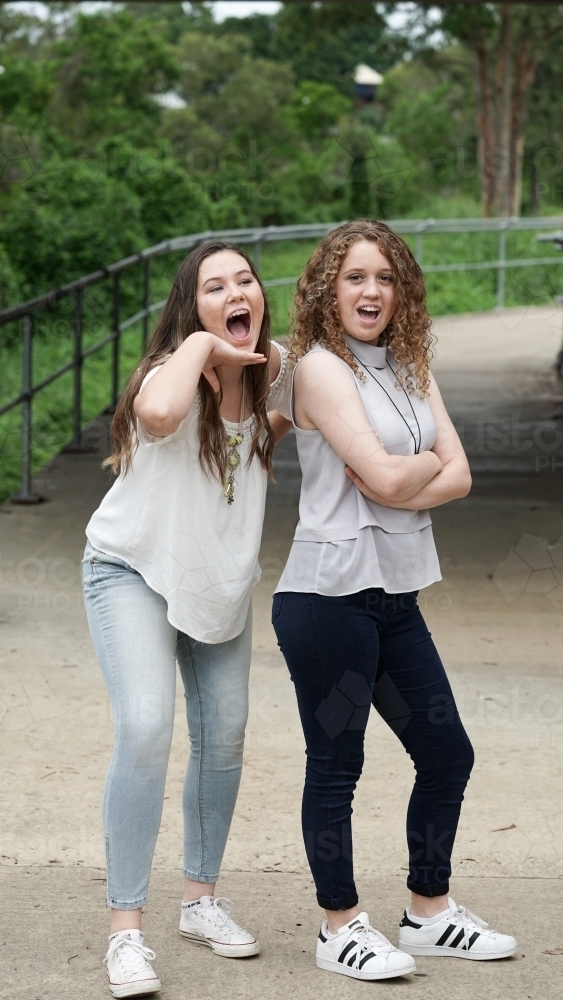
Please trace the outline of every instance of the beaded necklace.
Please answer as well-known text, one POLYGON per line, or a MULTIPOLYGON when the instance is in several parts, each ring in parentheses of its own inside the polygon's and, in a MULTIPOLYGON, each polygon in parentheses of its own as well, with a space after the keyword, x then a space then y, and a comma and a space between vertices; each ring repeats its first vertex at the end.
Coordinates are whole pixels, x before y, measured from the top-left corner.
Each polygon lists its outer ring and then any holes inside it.
POLYGON ((244 414, 245 396, 245 379, 246 369, 243 368, 241 404, 238 431, 234 434, 228 434, 226 440, 228 451, 226 459, 229 473, 223 483, 224 491, 223 495, 230 506, 234 501, 234 491, 237 483, 234 477, 235 470, 239 467, 241 460, 238 450, 244 439, 242 428, 244 414))

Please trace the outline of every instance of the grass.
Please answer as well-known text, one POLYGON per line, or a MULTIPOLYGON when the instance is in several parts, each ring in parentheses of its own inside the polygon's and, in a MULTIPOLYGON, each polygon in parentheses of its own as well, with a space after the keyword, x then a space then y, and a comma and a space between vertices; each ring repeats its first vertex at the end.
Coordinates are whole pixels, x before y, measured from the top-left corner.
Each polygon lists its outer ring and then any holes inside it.
MULTIPOLYGON (((73 374, 69 372, 38 394, 33 403, 33 472, 37 471, 72 439, 73 374)), ((497 272, 492 270, 450 274, 429 274, 427 278, 429 308, 433 316, 493 309, 496 304, 497 272)), ((73 303, 64 299, 56 312, 46 310, 37 316, 33 360, 33 379, 36 383, 70 360, 73 354, 73 303)), ((425 234, 422 257, 425 264, 488 261, 497 260, 499 237, 495 234, 425 234)), ((551 303, 555 295, 563 293, 563 268, 559 265, 506 270, 505 307, 551 303)), ((83 426, 111 404, 111 344, 85 361, 83 369, 83 426)), ((18 408, 0 418, 0 501, 17 491, 20 481, 21 416, 18 408)), ((285 241, 263 245, 260 266, 263 279, 298 276, 315 245, 314 241, 285 241)), ((3 375, 0 406, 19 394, 22 367, 21 340, 17 324, 2 328, 3 339, 0 345, 0 364, 3 375)), ((111 294, 109 282, 86 290, 83 346, 88 347, 104 337, 110 328, 111 294)), ((507 259, 530 258, 556 255, 552 244, 538 244, 534 232, 508 232, 507 259)), ((268 293, 273 319, 273 336, 280 337, 287 333, 294 285, 271 288, 268 293)), ((120 358, 121 386, 142 355, 142 328, 138 323, 122 335, 120 358)), ((182 257, 181 252, 153 261, 152 301, 166 298, 171 280, 182 257)), ((135 269, 122 279, 122 316, 127 317, 137 310, 142 299, 141 273, 135 269)), ((416 248, 416 237, 407 237, 412 249, 416 248)))

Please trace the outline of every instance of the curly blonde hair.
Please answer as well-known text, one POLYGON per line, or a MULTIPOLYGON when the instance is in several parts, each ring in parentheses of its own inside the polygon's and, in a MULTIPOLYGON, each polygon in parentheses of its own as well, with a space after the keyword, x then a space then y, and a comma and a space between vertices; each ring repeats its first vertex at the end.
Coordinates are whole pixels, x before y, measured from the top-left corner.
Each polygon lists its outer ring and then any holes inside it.
POLYGON ((296 362, 319 343, 345 361, 359 378, 364 378, 342 336, 343 330, 337 303, 336 279, 348 250, 353 243, 366 240, 375 243, 389 262, 394 277, 395 307, 391 321, 381 335, 380 342, 391 347, 395 355, 398 383, 409 392, 416 391, 420 397, 427 396, 429 392, 433 337, 431 333, 431 321, 426 305, 426 291, 422 271, 405 241, 384 223, 377 220, 361 219, 339 225, 325 236, 312 254, 298 283, 294 301, 290 347, 290 357, 296 362))

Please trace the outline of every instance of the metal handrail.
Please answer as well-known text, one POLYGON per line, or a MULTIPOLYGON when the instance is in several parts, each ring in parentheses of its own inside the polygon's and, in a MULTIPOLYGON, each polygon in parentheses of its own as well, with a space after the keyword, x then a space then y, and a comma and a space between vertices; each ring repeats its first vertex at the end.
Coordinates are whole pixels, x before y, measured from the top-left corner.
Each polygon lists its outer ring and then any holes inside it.
MULTIPOLYGON (((149 317, 164 306, 164 301, 151 304, 151 263, 154 258, 182 250, 189 250, 211 240, 223 240, 239 245, 253 245, 255 262, 259 265, 261 248, 264 243, 305 239, 319 239, 341 223, 319 223, 291 226, 274 226, 201 232, 169 239, 63 285, 55 287, 41 295, 0 312, 0 327, 21 319, 23 355, 21 392, 0 408, 0 417, 18 406, 22 408, 21 488, 12 500, 21 503, 36 503, 42 499, 32 490, 32 403, 35 395, 69 371, 74 371, 73 400, 73 438, 70 447, 80 451, 82 430, 82 369, 84 360, 112 343, 111 403, 115 407, 119 392, 120 340, 124 331, 140 321, 143 325, 143 343, 147 342, 149 317), (74 297, 74 352, 71 360, 34 385, 32 376, 34 315, 44 307, 56 308, 59 301, 70 296, 74 297), (110 332, 99 341, 85 349, 83 343, 84 289, 113 278, 112 319, 110 332), (138 265, 144 265, 143 307, 125 319, 121 318, 121 274, 138 265)), ((506 258, 506 240, 508 231, 537 231, 563 227, 563 217, 539 218, 390 220, 388 225, 400 235, 416 235, 416 258, 423 265, 423 236, 432 233, 499 233, 499 258, 495 261, 424 265, 425 274, 485 270, 497 270, 497 308, 504 308, 505 269, 563 263, 562 256, 511 260, 506 258)), ((266 280, 265 287, 278 287, 295 283, 296 276, 266 280)))

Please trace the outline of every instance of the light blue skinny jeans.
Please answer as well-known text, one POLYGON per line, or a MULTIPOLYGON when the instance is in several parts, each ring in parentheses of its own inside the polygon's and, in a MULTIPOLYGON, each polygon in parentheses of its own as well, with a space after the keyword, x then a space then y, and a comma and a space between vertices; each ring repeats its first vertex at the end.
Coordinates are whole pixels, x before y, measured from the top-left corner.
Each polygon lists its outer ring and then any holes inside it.
POLYGON ((114 719, 115 743, 103 796, 103 825, 106 849, 108 906, 119 909, 138 909, 146 903, 150 870, 162 812, 166 775, 173 729, 177 659, 185 691, 190 751, 182 799, 184 822, 184 876, 207 884, 217 881, 236 801, 242 768, 244 735, 248 711, 248 683, 251 649, 251 612, 243 632, 237 638, 218 644, 200 643, 173 627, 168 621, 166 600, 147 585, 142 576, 122 560, 96 550, 88 542, 82 564, 85 604, 92 639, 109 693, 114 719))

